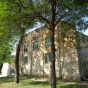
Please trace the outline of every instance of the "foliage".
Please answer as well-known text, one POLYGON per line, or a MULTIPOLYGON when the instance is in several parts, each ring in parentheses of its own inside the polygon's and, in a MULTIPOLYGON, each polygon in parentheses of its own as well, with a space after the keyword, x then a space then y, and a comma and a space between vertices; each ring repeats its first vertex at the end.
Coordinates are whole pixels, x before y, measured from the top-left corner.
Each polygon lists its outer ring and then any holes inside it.
POLYGON ((11 45, 10 43, 12 39, 12 34, 10 30, 8 29, 7 31, 8 26, 7 25, 7 18, 8 14, 7 16, 7 10, 6 12, 7 7, 6 3, 0 1, 0 62, 4 63, 5 62, 10 62, 11 57, 10 59, 11 55, 12 47, 12 43, 11 45))
MULTIPOLYGON (((71 26, 77 26, 77 30, 86 30, 88 26, 87 20, 86 22, 85 19, 87 18, 84 18, 88 16, 87 6, 83 7, 78 5, 76 5, 76 1, 78 2, 80 1, 76 0, 75 1, 73 0, 67 1, 69 0, 55 0, 55 10, 54 8, 55 12, 55 26, 59 21, 59 23, 63 22, 71 26)), ((41 23, 42 21, 46 23, 47 21, 47 23, 51 23, 52 15, 51 0, 48 1, 44 0, 37 0, 35 1, 34 1, 32 5, 33 5, 32 8, 33 6, 32 10, 34 11, 34 13, 40 18, 38 19, 41 23)), ((83 4, 84 2, 84 4, 86 3, 85 0, 84 0, 83 4)))
POLYGON ((74 3, 79 6, 83 6, 84 7, 88 5, 88 1, 86 0, 74 0, 74 3))
POLYGON ((0 62, 4 63, 5 62, 10 62, 12 58, 11 57, 11 48, 13 47, 9 46, 5 45, 7 44, 3 44, 0 48, 0 62))

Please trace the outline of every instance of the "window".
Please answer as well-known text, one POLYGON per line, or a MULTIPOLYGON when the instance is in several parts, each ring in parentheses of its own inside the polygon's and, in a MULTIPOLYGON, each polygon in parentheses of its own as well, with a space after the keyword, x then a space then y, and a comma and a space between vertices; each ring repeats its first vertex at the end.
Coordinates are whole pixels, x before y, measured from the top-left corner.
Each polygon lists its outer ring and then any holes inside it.
POLYGON ((36 42, 33 42, 33 50, 39 49, 38 48, 38 41, 34 41, 36 42))
POLYGON ((24 63, 27 64, 28 62, 28 57, 26 55, 24 58, 24 63))
POLYGON ((46 63, 51 61, 51 53, 46 53, 45 56, 45 61, 46 63))
POLYGON ((10 69, 10 75, 14 75, 15 72, 14 69, 10 69))
POLYGON ((25 45, 24 46, 24 51, 28 51, 28 44, 27 44, 25 45))
POLYGON ((51 45, 51 41, 50 37, 47 37, 45 40, 45 46, 50 46, 51 45))

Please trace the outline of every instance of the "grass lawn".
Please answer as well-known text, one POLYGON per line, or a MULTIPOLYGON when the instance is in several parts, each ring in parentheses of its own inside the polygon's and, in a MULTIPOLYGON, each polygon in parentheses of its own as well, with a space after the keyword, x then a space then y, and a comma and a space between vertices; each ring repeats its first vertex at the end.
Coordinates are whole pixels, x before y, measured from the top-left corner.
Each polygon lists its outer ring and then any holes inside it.
MULTIPOLYGON (((39 81, 29 80, 33 78, 28 76, 26 77, 20 77, 20 83, 19 84, 15 84, 14 82, 14 78, 12 77, 0 77, 0 88, 50 88, 50 83, 47 81, 39 81)), ((70 82, 66 82, 66 83, 61 80, 58 80, 57 87, 58 88, 88 88, 88 85, 85 85, 81 83, 77 84, 76 83, 72 84, 70 82), (60 82, 62 83, 59 83, 60 82), (71 84, 68 84, 69 83, 71 84)))

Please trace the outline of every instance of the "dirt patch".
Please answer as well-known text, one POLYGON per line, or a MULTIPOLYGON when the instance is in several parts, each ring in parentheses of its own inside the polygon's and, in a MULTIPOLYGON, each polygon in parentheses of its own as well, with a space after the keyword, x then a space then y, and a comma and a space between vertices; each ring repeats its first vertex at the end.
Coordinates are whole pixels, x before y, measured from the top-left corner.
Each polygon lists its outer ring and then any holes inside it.
POLYGON ((46 81, 50 81, 49 78, 50 77, 34 77, 36 78, 31 78, 31 80, 35 81, 39 81, 43 82, 46 81))

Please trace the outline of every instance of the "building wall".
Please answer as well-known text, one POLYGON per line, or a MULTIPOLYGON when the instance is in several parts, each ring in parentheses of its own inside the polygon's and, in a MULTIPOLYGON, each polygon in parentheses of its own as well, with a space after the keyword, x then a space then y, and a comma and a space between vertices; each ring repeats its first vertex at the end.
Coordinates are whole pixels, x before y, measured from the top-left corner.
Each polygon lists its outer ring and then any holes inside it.
MULTIPOLYGON (((57 57, 58 59, 57 59, 58 60, 56 65, 58 65, 58 66, 56 66, 57 67, 57 71, 58 71, 57 75, 59 74, 60 75, 62 71, 62 78, 65 78, 65 79, 74 79, 75 80, 75 79, 79 79, 79 68, 78 68, 78 55, 77 55, 77 51, 75 49, 67 49, 67 50, 63 50, 63 52, 61 53, 61 56, 60 59, 58 57, 58 54, 57 57), (58 70, 58 67, 59 67, 59 70, 58 70), (58 59, 59 59, 59 60, 58 59)), ((58 53, 58 51, 57 52, 58 53)), ((59 76, 60 77, 60 76, 59 76)))
POLYGON ((82 79, 87 80, 88 80, 88 41, 84 42, 80 42, 80 47, 81 45, 80 50, 80 72, 81 80, 84 80, 82 79))
MULTIPOLYGON (((20 56, 20 74, 38 75, 41 76, 50 76, 50 62, 45 63, 45 53, 49 53, 50 51, 50 46, 48 47, 45 46, 45 38, 46 38, 50 36, 50 32, 48 28, 45 26, 44 26, 37 29, 36 30, 29 33, 25 36, 23 43, 21 47, 20 56), (38 46, 39 48, 37 50, 33 50, 33 43, 34 41, 38 41, 38 46), (25 45, 28 44, 28 51, 26 52, 24 52, 24 45, 25 45), (24 61, 24 57, 27 56, 28 56, 28 63, 25 64, 24 61)), ((73 30, 69 27, 68 26, 66 30, 65 28, 65 30, 61 28, 60 25, 57 25, 55 29, 55 45, 56 53, 55 51, 56 57, 56 73, 57 77, 61 78, 72 79, 79 79, 79 74, 78 57, 78 53, 75 47, 76 42, 74 38, 76 37, 74 35, 75 31, 73 30), (69 28, 70 30, 70 31, 68 30, 69 28), (65 34, 64 32, 65 31, 65 34)))

